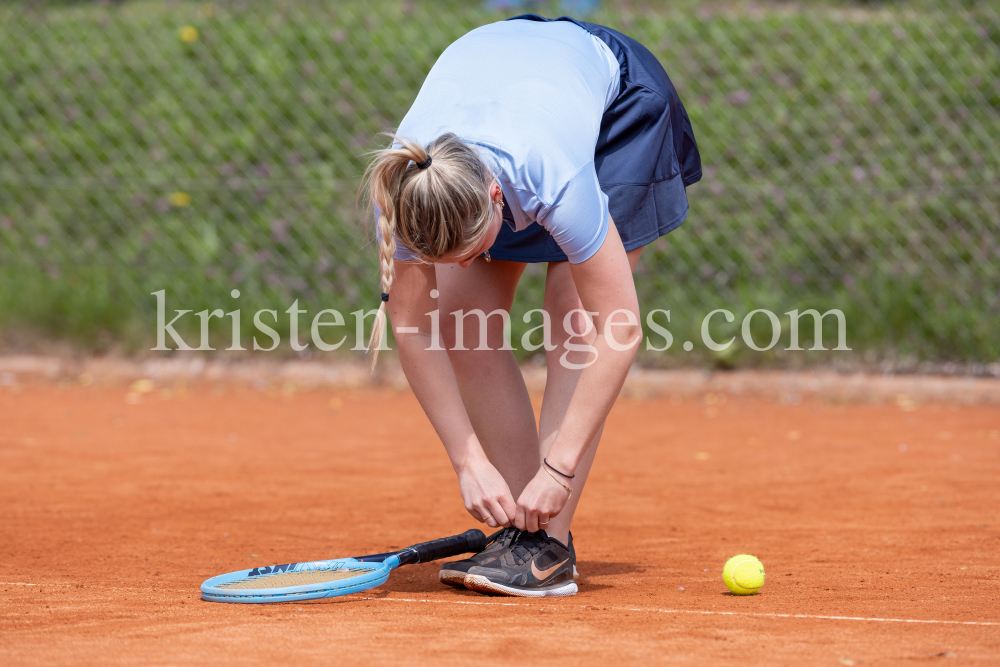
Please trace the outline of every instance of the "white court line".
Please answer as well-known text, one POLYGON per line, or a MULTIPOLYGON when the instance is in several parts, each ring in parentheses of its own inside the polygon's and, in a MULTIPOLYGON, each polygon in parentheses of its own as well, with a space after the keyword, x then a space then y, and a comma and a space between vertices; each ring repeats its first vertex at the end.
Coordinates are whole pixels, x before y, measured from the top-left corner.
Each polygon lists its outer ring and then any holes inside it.
MULTIPOLYGON (((986 626, 999 626, 998 622, 962 621, 909 619, 821 615, 766 613, 717 611, 610 607, 608 611, 624 611, 648 613, 717 615, 786 618, 806 619, 839 620, 896 623, 932 624, 986 626)), ((486 602, 389 598, 361 598, 365 600, 378 600, 385 601, 475 605, 498 606, 535 606, 522 603, 500 603, 486 602)), ((588 608, 573 608, 577 611, 588 608)))
POLYGON ((0 582, 0 585, 10 585, 33 586, 72 586, 75 584, 61 583, 44 583, 40 584, 38 583, 16 582, 0 582))

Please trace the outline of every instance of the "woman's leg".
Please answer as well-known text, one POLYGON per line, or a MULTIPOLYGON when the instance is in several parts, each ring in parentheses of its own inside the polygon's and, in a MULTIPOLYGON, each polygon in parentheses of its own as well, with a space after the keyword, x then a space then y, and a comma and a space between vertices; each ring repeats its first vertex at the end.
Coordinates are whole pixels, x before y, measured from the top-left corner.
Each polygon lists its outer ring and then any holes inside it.
MULTIPOLYGON (((539 456, 534 471, 546 455, 554 440, 564 417, 581 371, 568 368, 562 365, 561 358, 564 352, 571 363, 585 363, 591 355, 587 352, 568 351, 565 346, 572 337, 563 325, 564 318, 571 311, 584 308, 574 283, 568 262, 549 263, 545 290, 544 307, 551 317, 553 351, 546 351, 547 377, 539 423, 539 456)), ((603 430, 603 426, 592 441, 572 480, 573 495, 560 514, 552 518, 545 528, 548 534, 566 544, 572 520, 593 462, 603 430)), ((575 313, 572 320, 572 331, 584 331, 586 326, 582 314, 575 313)), ((633 272, 642 252, 642 247, 627 253, 633 272)), ((597 333, 592 330, 585 340, 578 337, 572 341, 576 344, 592 342, 597 333)))
POLYGON ((474 314, 465 316, 461 330, 464 350, 454 350, 458 330, 453 312, 461 310, 467 313, 477 309, 486 315, 498 309, 509 313, 518 281, 525 267, 523 263, 495 260, 488 262, 477 260, 464 269, 454 264, 436 264, 436 277, 440 295, 438 301, 443 342, 448 350, 465 406, 477 436, 487 456, 506 481, 515 501, 538 470, 538 435, 529 396, 513 351, 503 350, 503 320, 499 313, 486 319, 487 349, 479 351, 481 318, 474 314))

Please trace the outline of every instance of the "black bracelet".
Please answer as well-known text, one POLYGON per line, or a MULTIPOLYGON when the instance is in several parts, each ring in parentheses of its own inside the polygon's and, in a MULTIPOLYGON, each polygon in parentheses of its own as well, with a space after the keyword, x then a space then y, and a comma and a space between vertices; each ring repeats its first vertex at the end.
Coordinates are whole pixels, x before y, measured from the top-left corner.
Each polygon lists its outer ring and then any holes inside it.
POLYGON ((575 475, 568 475, 560 471, 549 464, 548 464, 547 460, 543 457, 543 464, 553 471, 565 478, 570 479, 575 478, 575 475))

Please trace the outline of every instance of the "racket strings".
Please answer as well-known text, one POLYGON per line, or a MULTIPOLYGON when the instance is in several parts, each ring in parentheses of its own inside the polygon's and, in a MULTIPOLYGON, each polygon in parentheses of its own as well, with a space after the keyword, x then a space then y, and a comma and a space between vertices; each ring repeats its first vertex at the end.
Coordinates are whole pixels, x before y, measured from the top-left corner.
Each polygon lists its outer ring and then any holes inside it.
POLYGON ((375 568, 359 568, 351 569, 306 570, 265 575, 218 584, 216 588, 231 589, 259 589, 280 588, 323 583, 356 577, 373 572, 375 568))

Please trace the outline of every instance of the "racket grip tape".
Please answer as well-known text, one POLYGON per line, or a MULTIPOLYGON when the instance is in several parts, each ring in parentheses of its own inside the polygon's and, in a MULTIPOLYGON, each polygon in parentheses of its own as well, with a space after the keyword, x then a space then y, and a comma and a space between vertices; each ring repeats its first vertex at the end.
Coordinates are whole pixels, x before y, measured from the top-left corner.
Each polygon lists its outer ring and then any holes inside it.
POLYGON ((414 545, 408 548, 400 555, 401 563, 409 564, 432 561, 472 552, 477 553, 485 548, 487 539, 483 532, 477 529, 473 529, 461 534, 414 545))

